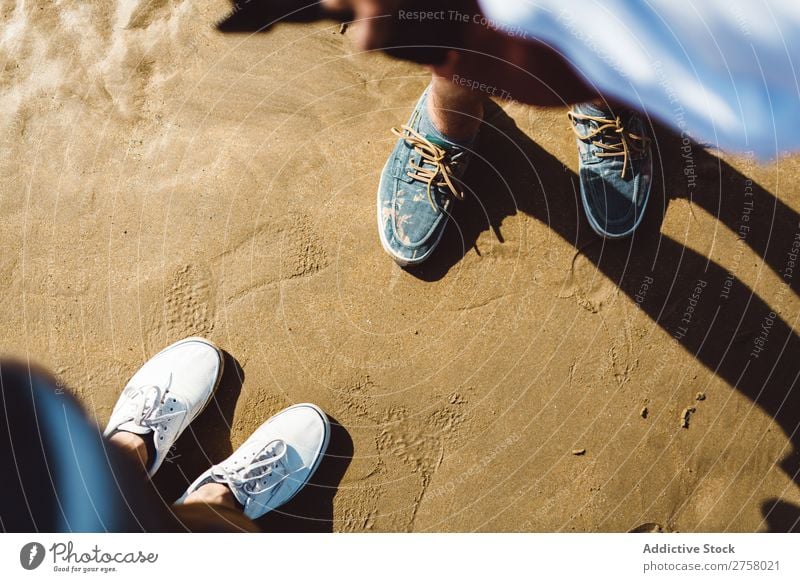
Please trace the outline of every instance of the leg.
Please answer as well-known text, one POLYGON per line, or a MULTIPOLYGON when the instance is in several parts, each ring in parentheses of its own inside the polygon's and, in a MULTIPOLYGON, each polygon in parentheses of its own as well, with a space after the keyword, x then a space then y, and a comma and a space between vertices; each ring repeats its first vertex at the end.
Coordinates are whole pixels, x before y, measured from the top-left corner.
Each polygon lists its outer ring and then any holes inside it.
MULTIPOLYGON (((164 519, 164 529, 170 531, 186 531, 200 533, 222 533, 255 532, 260 531, 256 525, 243 514, 242 508, 236 501, 230 489, 223 485, 212 483, 200 488, 186 499, 185 504, 172 506, 172 516, 164 519)), ((153 449, 139 434, 121 431, 114 434, 108 439, 145 475, 154 455, 153 449)))
POLYGON ((480 93, 452 83, 449 79, 434 74, 431 83, 430 97, 427 103, 427 112, 437 129, 446 136, 456 141, 466 141, 472 139, 478 132, 483 116, 486 96, 480 93))
POLYGON ((60 388, 51 376, 26 364, 0 361, 0 479, 3 493, 0 497, 0 529, 7 532, 99 532, 164 531, 173 529, 170 515, 147 482, 143 483, 141 470, 137 470, 127 457, 105 441, 95 425, 89 422, 86 414, 68 392, 60 388))
MULTIPOLYGON (((223 361, 221 353, 214 345, 200 338, 190 338, 171 345, 145 363, 128 383, 113 411, 105 432, 111 442, 144 474, 154 474, 165 458, 170 448, 193 419, 203 410, 210 400, 222 374, 223 361)), ((162 530, 169 531, 219 532, 258 531, 256 526, 242 512, 230 495, 202 488, 190 505, 173 507, 170 512, 160 503, 162 511, 170 516, 163 519, 162 530)))
POLYGON ((148 450, 147 444, 141 436, 133 433, 120 431, 113 434, 108 440, 117 447, 124 454, 134 462, 136 466, 141 468, 146 474, 149 464, 149 460, 152 456, 148 450))
POLYGON ((230 488, 224 485, 216 483, 210 483, 200 487, 186 498, 182 504, 176 504, 173 508, 176 517, 186 529, 193 532, 216 533, 254 532, 260 531, 254 522, 244 514, 243 508, 236 500, 230 488))
MULTIPOLYGON (((604 238, 617 239, 632 235, 641 222, 649 199, 653 166, 650 139, 643 119, 629 108, 614 106, 613 110, 603 99, 596 97, 575 105, 568 115, 578 138, 581 198, 587 220, 594 231, 604 238)), ((448 81, 461 78, 465 75, 475 75, 476 82, 486 82, 497 93, 494 83, 506 83, 499 90, 500 96, 510 97, 513 89, 518 95, 538 94, 538 101, 543 103, 548 97, 569 102, 580 96, 591 97, 573 75, 558 75, 554 58, 542 46, 512 39, 503 45, 507 48, 517 47, 509 52, 509 58, 524 59, 519 62, 527 67, 523 70, 511 68, 513 61, 491 63, 488 56, 453 51, 450 56, 448 77, 435 75, 427 111, 437 127, 445 134, 458 139, 476 133, 482 114, 483 99, 479 95, 448 81), (498 70, 506 70, 506 75, 500 79, 496 76, 498 70)), ((437 70, 444 76, 446 66, 437 70)))
MULTIPOLYGON (((176 434, 156 427, 141 434, 116 428, 106 441, 71 396, 56 387, 56 383, 49 375, 23 364, 0 361, 0 469, 4 492, 0 499, 0 527, 3 531, 90 532, 104 531, 111 532, 142 531, 160 532, 179 531, 214 532, 257 531, 256 527, 232 498, 232 494, 211 486, 200 488, 189 504, 169 509, 143 474, 154 471, 158 457, 167 454, 165 449, 157 450, 156 438, 176 434)), ((185 358, 171 359, 176 353, 170 349, 161 352, 161 361, 155 369, 150 360, 140 372, 161 371, 165 352, 173 364, 188 364, 181 379, 180 366, 171 366, 167 388, 158 399, 130 400, 125 392, 112 415, 126 428, 138 430, 149 425, 144 419, 162 419, 176 410, 174 399, 191 396, 182 380, 214 368, 216 349, 208 350, 208 343, 199 342, 181 356, 201 350, 200 359, 185 358), (131 410, 144 414, 137 423, 127 416, 131 410), (203 360, 208 360, 212 367, 202 366, 203 360), (170 387, 176 388, 173 396, 168 396, 170 387)), ((193 399, 187 399, 185 411, 194 409, 193 399)))

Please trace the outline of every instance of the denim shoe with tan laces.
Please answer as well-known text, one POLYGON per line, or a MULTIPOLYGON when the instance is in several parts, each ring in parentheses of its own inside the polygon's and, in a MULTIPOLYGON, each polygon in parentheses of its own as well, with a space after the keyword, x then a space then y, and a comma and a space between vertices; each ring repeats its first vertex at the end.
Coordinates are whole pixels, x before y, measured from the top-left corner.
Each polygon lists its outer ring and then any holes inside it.
POLYGON ((392 128, 392 133, 399 138, 382 172, 377 195, 377 219, 380 238, 383 247, 400 266, 419 264, 429 258, 440 241, 450 216, 450 207, 454 199, 463 199, 463 185, 461 181, 468 164, 476 135, 466 141, 456 141, 442 134, 434 125, 428 114, 426 105, 430 90, 429 86, 422 94, 408 123, 398 128, 392 128))
POLYGON ((605 238, 621 238, 631 235, 640 224, 649 198, 652 180, 652 164, 651 144, 643 122, 638 115, 628 110, 620 110, 618 115, 590 103, 575 105, 568 113, 576 136, 579 153, 579 173, 581 198, 589 224, 596 233, 605 238))

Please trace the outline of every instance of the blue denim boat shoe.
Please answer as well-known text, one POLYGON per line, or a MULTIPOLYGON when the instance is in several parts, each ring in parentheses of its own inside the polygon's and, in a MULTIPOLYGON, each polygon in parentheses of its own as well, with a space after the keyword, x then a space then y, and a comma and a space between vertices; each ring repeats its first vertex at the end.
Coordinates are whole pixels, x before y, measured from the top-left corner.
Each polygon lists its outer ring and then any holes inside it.
POLYGON ((467 167, 476 136, 465 142, 454 141, 437 130, 427 113, 426 105, 430 87, 421 96, 407 124, 390 131, 399 138, 382 172, 377 195, 377 219, 380 238, 383 247, 400 266, 419 264, 429 258, 441 239, 450 216, 450 207, 454 199, 463 199, 463 184, 461 180, 467 167))
POLYGON ((610 111, 589 103, 575 105, 568 113, 577 141, 579 152, 579 177, 582 202, 589 224, 598 235, 608 238, 621 238, 631 235, 640 224, 649 198, 652 180, 652 166, 651 142, 641 118, 629 110, 620 110, 621 115, 615 115, 610 111))

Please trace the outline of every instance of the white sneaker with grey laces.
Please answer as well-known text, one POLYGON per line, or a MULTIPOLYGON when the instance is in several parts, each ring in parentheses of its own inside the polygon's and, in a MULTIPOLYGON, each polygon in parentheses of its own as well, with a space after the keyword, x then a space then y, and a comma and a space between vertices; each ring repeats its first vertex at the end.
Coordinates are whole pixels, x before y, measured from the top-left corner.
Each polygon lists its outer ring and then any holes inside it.
POLYGON ((189 495, 204 485, 214 483, 226 485, 243 508, 246 516, 252 519, 256 519, 287 502, 296 495, 309 480, 318 467, 326 449, 330 438, 330 423, 324 412, 315 405, 305 403, 292 406, 280 412, 266 421, 227 459, 207 470, 192 483, 177 503, 183 503, 189 495))
POLYGON ((128 382, 114 408, 104 433, 107 437, 118 431, 126 431, 140 435, 146 439, 149 434, 153 440, 155 455, 148 470, 150 477, 156 472, 165 459, 171 447, 192 421, 199 415, 209 402, 222 376, 224 362, 222 352, 212 343, 202 338, 192 337, 177 342, 167 347, 145 363, 128 382))

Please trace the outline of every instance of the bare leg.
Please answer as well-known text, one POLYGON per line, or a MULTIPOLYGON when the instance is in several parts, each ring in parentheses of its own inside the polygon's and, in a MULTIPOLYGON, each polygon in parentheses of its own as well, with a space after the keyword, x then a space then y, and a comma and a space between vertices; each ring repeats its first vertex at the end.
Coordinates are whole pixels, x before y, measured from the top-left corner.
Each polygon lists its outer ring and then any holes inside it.
POLYGON ((189 504, 196 503, 210 505, 224 506, 233 509, 241 510, 241 506, 237 502, 231 491, 227 486, 216 483, 210 483, 202 486, 192 493, 185 499, 184 504, 189 504))
POLYGON ((482 94, 454 84, 444 77, 433 75, 432 86, 429 100, 427 102, 428 112, 436 127, 440 131, 446 136, 455 140, 467 140, 477 133, 484 114, 484 105, 486 97, 482 94))
MULTIPOLYGON (((182 505, 173 506, 173 515, 178 519, 178 524, 170 523, 162 527, 166 531, 225 532, 259 531, 258 527, 244 515, 242 509, 227 486, 215 483, 211 483, 201 487, 187 497, 182 505)), ((141 436, 134 433, 119 431, 109 437, 109 441, 115 445, 139 467, 146 473, 150 455, 146 442, 141 436)))
MULTIPOLYGON (((236 509, 240 508, 230 490, 227 486, 214 483, 202 486, 186 498, 185 503, 200 503, 214 505, 221 505, 236 509)), ((123 431, 119 431, 111 436, 109 440, 144 469, 148 466, 149 455, 145 441, 140 435, 123 431)))
POLYGON ((186 530, 197 532, 255 532, 260 531, 257 525, 245 515, 242 507, 236 500, 228 486, 216 483, 210 483, 200 487, 186 498, 183 503, 172 506, 173 512, 186 530))
POLYGON ((109 441, 119 447, 124 453, 131 458, 146 472, 149 460, 149 456, 146 443, 141 436, 130 432, 118 431, 109 437, 109 441))

